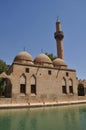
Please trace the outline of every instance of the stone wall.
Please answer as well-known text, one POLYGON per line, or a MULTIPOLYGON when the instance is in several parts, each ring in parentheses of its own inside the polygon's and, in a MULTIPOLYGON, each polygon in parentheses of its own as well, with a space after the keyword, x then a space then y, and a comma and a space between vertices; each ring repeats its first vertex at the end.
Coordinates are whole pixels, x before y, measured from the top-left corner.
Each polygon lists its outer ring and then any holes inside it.
POLYGON ((69 80, 71 79, 73 82, 73 94, 77 94, 77 86, 76 73, 77 72, 66 69, 62 70, 61 68, 61 70, 43 67, 29 66, 14 65, 14 71, 13 71, 11 80, 12 82, 12 97, 19 97, 20 95, 20 79, 22 75, 26 78, 26 95, 31 95, 31 84, 35 84, 36 86, 36 93, 37 97, 41 97, 41 95, 47 95, 47 97, 52 97, 49 95, 53 95, 58 96, 62 95, 62 81, 64 77, 66 83, 67 84, 65 84, 67 88, 67 95, 69 92, 69 80), (26 73, 25 70, 27 68, 29 68, 29 73, 26 73), (68 75, 65 74, 68 73, 68 75), (50 70, 50 75, 49 73, 50 70))
POLYGON ((49 98, 49 99, 45 97, 39 98, 34 97, 26 98, 12 98, 14 99, 10 98, 0 98, 0 105, 7 104, 5 105, 10 104, 24 104, 37 103, 44 103, 42 104, 57 102, 55 103, 63 102, 61 103, 66 102, 75 102, 76 104, 76 101, 86 101, 86 96, 78 96, 80 97, 74 96, 64 96, 62 97, 63 96, 56 98, 49 98))

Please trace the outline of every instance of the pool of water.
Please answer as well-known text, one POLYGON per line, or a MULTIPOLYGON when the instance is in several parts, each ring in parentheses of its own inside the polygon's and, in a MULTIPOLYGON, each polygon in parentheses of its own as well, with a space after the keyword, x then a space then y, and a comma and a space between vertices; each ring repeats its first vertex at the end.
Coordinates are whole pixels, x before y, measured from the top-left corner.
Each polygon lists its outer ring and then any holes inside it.
POLYGON ((77 105, 75 106, 69 106, 51 107, 38 108, 24 109, 16 109, 4 110, 0 110, 0 130, 86 130, 86 105, 77 105))

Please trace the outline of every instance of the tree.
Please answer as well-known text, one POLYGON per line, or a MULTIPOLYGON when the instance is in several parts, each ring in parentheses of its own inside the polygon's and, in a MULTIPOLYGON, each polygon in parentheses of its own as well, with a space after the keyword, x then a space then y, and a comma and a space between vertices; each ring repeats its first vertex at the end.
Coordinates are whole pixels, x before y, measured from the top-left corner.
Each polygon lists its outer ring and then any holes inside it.
POLYGON ((49 57, 52 61, 58 57, 54 56, 51 52, 50 54, 46 52, 45 54, 49 57))
POLYGON ((4 61, 0 59, 0 73, 5 72, 8 70, 9 66, 10 65, 7 65, 4 61))

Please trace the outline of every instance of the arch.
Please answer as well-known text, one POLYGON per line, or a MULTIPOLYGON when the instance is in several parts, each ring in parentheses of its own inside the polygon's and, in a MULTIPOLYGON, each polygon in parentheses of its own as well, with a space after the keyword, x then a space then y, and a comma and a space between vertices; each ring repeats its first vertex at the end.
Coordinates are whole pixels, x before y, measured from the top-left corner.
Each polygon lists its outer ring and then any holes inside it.
POLYGON ((79 85, 78 83, 78 96, 85 96, 85 91, 84 86, 81 82, 79 85))
POLYGON ((63 94, 67 94, 66 81, 66 80, 63 76, 62 83, 62 92, 63 94))
POLYGON ((0 79, 0 96, 7 97, 8 98, 12 97, 12 87, 11 80, 9 78, 1 76, 3 77, 1 78, 0 79))
POLYGON ((20 93, 22 94, 26 94, 26 77, 23 73, 20 77, 20 93))
POLYGON ((26 77, 23 73, 20 77, 20 84, 26 84, 26 77))
POLYGON ((12 84, 10 79, 6 78, 6 84, 5 93, 5 97, 10 98, 12 97, 12 84))
POLYGON ((35 94, 36 96, 36 78, 33 74, 30 79, 31 89, 31 94, 35 94))
POLYGON ((73 80, 71 79, 69 79, 69 93, 73 93, 73 80))
POLYGON ((65 86, 66 84, 66 80, 63 76, 62 83, 62 85, 65 86))
POLYGON ((3 71, 0 75, 0 78, 5 78, 3 79, 10 77, 4 72, 3 71))
POLYGON ((35 75, 32 75, 30 79, 30 83, 32 84, 36 84, 36 79, 35 75))
POLYGON ((69 79, 69 86, 72 86, 73 84, 73 83, 72 79, 69 79))

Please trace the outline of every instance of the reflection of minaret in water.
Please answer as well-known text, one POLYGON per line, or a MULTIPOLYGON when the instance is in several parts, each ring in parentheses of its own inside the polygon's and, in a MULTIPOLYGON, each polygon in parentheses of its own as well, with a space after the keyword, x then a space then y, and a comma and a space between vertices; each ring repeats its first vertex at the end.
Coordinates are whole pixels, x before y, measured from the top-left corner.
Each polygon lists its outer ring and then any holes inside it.
POLYGON ((60 20, 57 20, 56 23, 56 32, 54 34, 54 38, 56 39, 57 53, 57 57, 64 60, 64 56, 63 47, 62 41, 64 37, 64 35, 62 31, 61 32, 61 27, 60 20))

